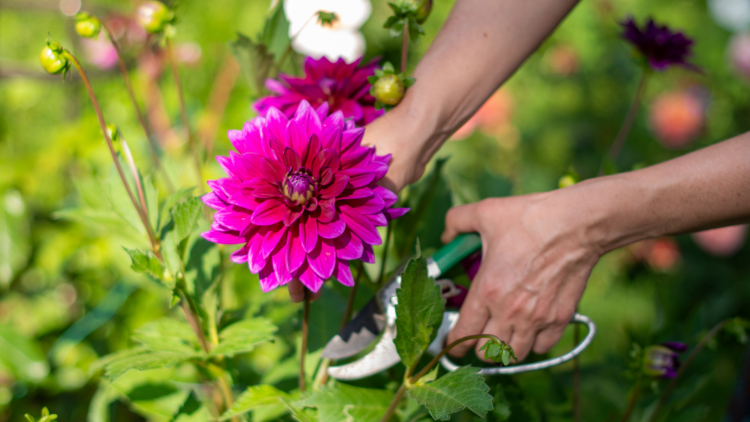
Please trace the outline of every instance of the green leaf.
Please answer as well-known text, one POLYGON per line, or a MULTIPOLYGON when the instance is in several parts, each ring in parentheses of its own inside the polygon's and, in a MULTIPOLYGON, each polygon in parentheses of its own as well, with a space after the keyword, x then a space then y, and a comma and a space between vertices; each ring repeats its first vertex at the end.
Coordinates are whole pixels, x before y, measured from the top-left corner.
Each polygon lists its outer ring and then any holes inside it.
POLYGON ((328 285, 324 284, 321 295, 319 299, 311 303, 310 308, 310 315, 308 341, 308 351, 315 351, 324 347, 328 341, 336 335, 341 327, 341 323, 346 305, 346 299, 335 291, 328 285))
POLYGON ((201 402, 196 397, 192 390, 173 419, 174 422, 202 422, 210 420, 211 416, 207 408, 201 404, 201 402))
POLYGON ((162 318, 144 325, 135 331, 133 339, 154 352, 171 352, 188 356, 197 356, 201 354, 198 350, 198 340, 195 334, 191 328, 187 323, 170 318, 162 318))
POLYGON ((143 187, 146 204, 146 211, 147 209, 149 223, 152 228, 156 228, 159 220, 158 192, 153 183, 152 177, 142 178, 141 182, 143 187))
POLYGON ((180 242, 192 234, 197 228, 197 224, 201 217, 202 217, 203 205, 202 201, 197 197, 191 197, 175 206, 173 210, 173 217, 175 225, 175 229, 177 236, 176 241, 180 242))
POLYGON ((494 338, 490 338, 479 350, 485 350, 485 359, 494 361, 495 362, 501 362, 506 366, 510 364, 510 359, 512 358, 517 361, 518 361, 511 346, 502 341, 500 341, 494 338))
POLYGON ((283 405, 282 398, 291 398, 288 394, 270 385, 258 385, 250 387, 238 397, 232 407, 221 415, 220 420, 226 420, 239 415, 268 406, 279 405, 283 405))
POLYGON ((441 295, 441 289, 427 273, 427 262, 425 258, 420 258, 409 262, 401 277, 401 287, 396 291, 398 302, 395 307, 397 317, 396 322, 397 332, 394 342, 397 350, 405 366, 412 367, 418 360, 437 334, 437 329, 442 321, 445 301, 441 295))
POLYGON ((259 37, 259 42, 265 45, 269 53, 273 55, 276 60, 279 60, 286 52, 291 42, 289 35, 289 23, 284 12, 283 6, 283 2, 279 2, 272 14, 265 21, 263 29, 259 37))
POLYGON ((433 418, 437 420, 449 420, 449 415, 467 408, 479 416, 484 417, 488 411, 493 410, 492 397, 488 394, 489 388, 479 373, 479 369, 468 366, 457 369, 432 382, 414 386, 409 389, 409 395, 427 408, 433 418))
POLYGON ((163 202, 159 215, 156 232, 159 233, 163 236, 162 230, 165 228, 171 219, 172 209, 180 202, 186 198, 188 198, 194 189, 195 188, 183 188, 171 195, 163 202))
POLYGON ((161 263, 151 251, 144 252, 139 249, 129 249, 122 247, 127 252, 131 259, 131 268, 136 272, 146 274, 157 280, 164 281, 170 288, 174 288, 174 281, 169 282, 165 280, 164 268, 161 263))
POLYGON ((49 373, 49 366, 44 354, 40 346, 36 341, 18 333, 11 325, 0 325, 0 367, 8 368, 17 379, 33 383, 39 383, 43 381, 49 373))
POLYGON ((30 229, 27 207, 20 193, 12 188, 4 193, 0 207, 0 289, 5 290, 8 286, 16 273, 26 267, 31 252, 30 229))
POLYGON ((344 422, 355 421, 360 422, 379 421, 385 413, 394 395, 391 391, 381 390, 351 386, 346 384, 338 383, 331 386, 325 386, 315 391, 305 399, 295 403, 303 407, 313 407, 318 409, 318 416, 320 420, 328 422, 344 422))
MULTIPOLYGON (((126 222, 139 233, 145 233, 145 229, 137 211, 127 192, 123 183, 119 176, 117 171, 113 168, 110 172, 108 180, 108 187, 107 191, 110 202, 114 211, 126 222)), ((126 178, 129 184, 131 193, 136 195, 132 182, 126 174, 126 178)))
POLYGON ((222 355, 227 356, 233 356, 236 354, 249 352, 253 350, 257 344, 267 341, 273 341, 277 327, 267 320, 262 318, 256 318, 241 321, 231 325, 222 330, 219 335, 220 341, 218 345, 211 350, 211 355, 214 356, 222 355))
POLYGON ((250 87, 251 94, 258 97, 265 89, 264 82, 269 75, 274 66, 274 56, 268 50, 264 44, 255 42, 245 35, 238 33, 236 39, 230 43, 230 47, 233 54, 236 58, 245 77, 250 87))
POLYGON ((193 358, 196 354, 185 354, 168 351, 154 351, 144 346, 139 346, 111 355, 105 356, 96 367, 104 366, 106 374, 110 377, 112 382, 130 370, 133 369, 140 371, 174 366, 193 358))

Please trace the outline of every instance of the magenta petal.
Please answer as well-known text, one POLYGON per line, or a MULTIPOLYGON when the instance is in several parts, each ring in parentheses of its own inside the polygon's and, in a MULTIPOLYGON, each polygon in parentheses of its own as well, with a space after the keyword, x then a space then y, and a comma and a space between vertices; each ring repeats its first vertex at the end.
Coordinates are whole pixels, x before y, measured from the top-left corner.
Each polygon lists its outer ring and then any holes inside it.
POLYGON ((316 114, 317 114, 321 122, 325 120, 326 120, 327 117, 329 112, 329 106, 327 102, 323 102, 316 110, 316 114))
POLYGON ((337 152, 335 153, 340 153, 341 149, 341 139, 342 141, 341 129, 338 127, 325 127, 321 132, 320 138, 321 142, 322 148, 327 149, 331 149, 337 152))
POLYGON ((344 220, 349 228, 367 244, 374 245, 380 245, 382 241, 376 227, 364 216, 347 205, 342 205, 340 208, 344 220))
POLYGON ((286 171, 280 163, 264 158, 262 161, 262 169, 264 176, 269 183, 274 184, 284 180, 286 171))
POLYGON ((334 216, 334 219, 328 223, 318 222, 318 232, 319 236, 328 239, 333 239, 339 237, 343 233, 346 228, 345 222, 340 218, 334 216))
POLYGON ((321 147, 321 143, 318 135, 315 134, 310 137, 310 141, 303 157, 304 166, 309 169, 312 167, 312 163, 314 159, 320 151, 321 147))
POLYGON ((268 262, 264 268, 259 272, 259 279, 261 287, 263 292, 268 292, 274 289, 280 285, 279 281, 276 275, 271 262, 268 262))
POLYGON ((241 248, 235 251, 230 254, 230 259, 233 263, 240 264, 244 263, 248 261, 248 255, 250 244, 248 243, 241 248))
POLYGON ((265 184, 265 185, 257 188, 253 190, 252 195, 258 198, 282 198, 282 193, 280 192, 278 187, 265 184))
POLYGON ((347 261, 339 259, 337 261, 336 268, 334 274, 334 278, 342 284, 346 286, 353 286, 355 282, 352 275, 347 261))
POLYGON ((248 263, 250 271, 255 274, 259 273, 266 265, 267 263, 266 259, 267 255, 263 255, 262 246, 264 238, 262 234, 257 233, 254 234, 249 243, 248 258, 248 263))
POLYGON ((363 253, 361 257, 360 258, 363 262, 372 264, 375 263, 375 257, 374 252, 372 246, 367 244, 363 244, 363 253))
POLYGON ((319 222, 327 223, 331 221, 335 217, 336 213, 335 203, 335 199, 331 199, 327 200, 323 200, 318 202, 318 206, 320 207, 320 214, 318 218, 319 222))
POLYGON ((376 195, 369 198, 351 200, 347 201, 347 205, 355 209, 361 214, 373 214, 381 212, 385 207, 385 203, 380 196, 376 195))
POLYGON ((306 256, 305 252, 302 248, 302 243, 299 234, 299 228, 302 224, 299 224, 289 229, 287 237, 286 253, 286 265, 289 272, 293 273, 304 264, 306 256))
POLYGON ((310 253, 315 247, 318 240, 317 225, 317 221, 306 214, 302 216, 299 228, 300 234, 300 238, 303 250, 307 253, 310 253))
POLYGON ((375 194, 382 198, 384 202, 384 206, 387 208, 395 204, 398 200, 398 196, 394 193, 388 189, 381 186, 377 186, 372 189, 375 194))
POLYGON ((292 280, 292 276, 287 268, 286 257, 287 256, 286 239, 282 239, 282 245, 273 255, 271 259, 272 261, 274 272, 275 272, 280 285, 284 285, 288 283, 292 280))
POLYGON ((245 239, 232 234, 218 231, 214 230, 209 230, 209 231, 202 233, 202 237, 210 242, 220 244, 240 244, 245 243, 245 239))
POLYGON ((309 138, 304 128, 300 126, 296 120, 291 120, 287 127, 287 131, 286 138, 289 145, 291 147, 301 156, 305 151, 307 149, 307 145, 309 141, 309 138))
POLYGON ((281 200, 275 199, 267 199, 259 205, 253 212, 252 219, 253 224, 264 226, 272 225, 281 221, 283 217, 283 214, 287 207, 281 200))
POLYGON ((326 166, 320 170, 319 183, 322 185, 328 185, 333 179, 333 172, 330 167, 326 166))
POLYGON ((408 208, 391 208, 383 211, 387 220, 393 220, 402 216, 407 213, 410 209, 408 208))
POLYGON ((297 221, 304 211, 304 208, 301 206, 297 206, 293 208, 286 208, 283 214, 282 221, 286 227, 290 226, 297 221))
POLYGON ((263 256, 267 257, 273 253, 282 238, 286 232, 286 226, 280 224, 268 229, 268 232, 265 234, 262 247, 263 256))
POLYGON ((302 159, 300 155, 296 151, 289 147, 284 150, 283 156, 283 160, 284 164, 287 169, 291 168, 294 171, 298 171, 302 164, 302 159))
MULTIPOLYGON (((346 187, 348 183, 350 178, 345 175, 337 174, 334 179, 333 183, 329 186, 322 189, 320 195, 321 199, 327 199, 334 198, 338 196, 343 192, 346 187)), ((379 201, 382 203, 382 200, 379 201)))
POLYGON ((334 245, 337 250, 337 258, 348 260, 359 259, 363 253, 363 244, 359 237, 353 234, 350 230, 346 230, 343 234, 334 240, 334 245))
POLYGON ((299 274, 299 278, 303 285, 313 292, 317 292, 322 286, 325 280, 319 277, 311 268, 307 262, 300 269, 298 273, 299 274))
POLYGON ((319 134, 321 129, 321 120, 306 100, 302 100, 299 105, 294 118, 301 126, 305 130, 308 137, 314 134, 319 134))
POLYGON ((370 222, 376 226, 386 226, 388 223, 388 221, 383 213, 377 213, 375 214, 366 214, 365 216, 370 222))
POLYGON ((354 188, 347 188, 342 194, 337 197, 337 202, 346 201, 352 199, 369 198, 375 194, 374 189, 367 188, 361 187, 363 188, 352 189, 354 188))
POLYGON ((349 184, 351 187, 358 188, 366 186, 373 182, 375 178, 375 173, 363 171, 356 169, 348 169, 339 171, 338 174, 346 175, 350 177, 349 184))
POLYGON ((250 222, 250 213, 242 212, 242 208, 231 206, 233 207, 227 207, 219 211, 214 214, 214 221, 233 231, 241 232, 250 222))
POLYGON ((334 128, 341 132, 345 119, 344 114, 340 111, 335 111, 328 116, 323 122, 323 128, 334 128))
POLYGON ((222 209, 228 205, 213 192, 210 193, 203 195, 201 199, 205 205, 217 211, 222 209))
POLYGON ((324 279, 329 278, 333 273, 336 261, 336 250, 333 244, 333 241, 328 239, 322 239, 308 256, 307 260, 310 266, 317 275, 324 279))
POLYGON ((346 151, 354 147, 361 145, 361 141, 364 134, 365 128, 354 128, 356 129, 347 130, 342 133, 342 151, 346 151))
POLYGON ((313 161, 312 168, 313 177, 319 178, 320 170, 328 165, 335 174, 340 168, 340 159, 338 154, 332 149, 325 149, 320 151, 313 161))
POLYGON ((275 139, 284 139, 287 123, 288 125, 288 118, 279 110, 275 108, 270 108, 266 115, 267 127, 275 139))

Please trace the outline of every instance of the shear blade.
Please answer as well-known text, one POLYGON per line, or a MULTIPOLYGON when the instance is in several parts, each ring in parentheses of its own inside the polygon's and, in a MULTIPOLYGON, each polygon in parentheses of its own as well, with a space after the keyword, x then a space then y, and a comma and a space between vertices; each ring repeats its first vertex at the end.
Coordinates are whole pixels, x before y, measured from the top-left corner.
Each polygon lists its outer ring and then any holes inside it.
POLYGON ((384 316, 380 314, 380 307, 374 297, 356 315, 334 338, 329 341, 323 351, 322 357, 332 359, 341 359, 353 356, 368 347, 378 336, 385 325, 385 321, 384 316))
POLYGON ((400 358, 393 341, 394 337, 394 333, 392 327, 387 327, 384 332, 380 340, 372 351, 357 361, 345 365, 329 367, 328 372, 331 377, 341 380, 354 380, 364 378, 375 374, 389 368, 399 362, 400 358))

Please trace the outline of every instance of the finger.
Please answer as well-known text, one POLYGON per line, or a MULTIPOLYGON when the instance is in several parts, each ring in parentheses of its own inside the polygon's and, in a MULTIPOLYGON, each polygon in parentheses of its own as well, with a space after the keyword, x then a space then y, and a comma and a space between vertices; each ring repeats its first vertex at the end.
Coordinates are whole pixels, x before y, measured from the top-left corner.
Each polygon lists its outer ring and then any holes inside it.
POLYGON ((446 243, 450 242, 454 237, 460 233, 475 232, 479 231, 478 216, 479 203, 465 205, 451 208, 446 215, 446 225, 444 233, 442 235, 442 241, 446 243))
POLYGON ((563 324, 557 324, 539 332, 536 337, 532 349, 534 353, 541 354, 548 352, 553 346, 557 344, 563 335, 567 325, 563 324))
MULTIPOLYGON (((448 344, 460 338, 481 333, 490 317, 490 313, 480 295, 478 288, 471 288, 464 303, 461 308, 457 324, 449 334, 447 340, 448 344)), ((476 340, 470 340, 461 343, 450 350, 450 355, 458 357, 464 356, 469 349, 476 343, 476 340)))
POLYGON ((518 328, 514 327, 509 343, 513 350, 519 362, 524 360, 531 350, 536 336, 536 331, 531 326, 518 328))
POLYGON ((288 285, 288 289, 291 301, 297 303, 304 301, 304 294, 305 286, 298 280, 296 279, 291 281, 288 285))
MULTIPOLYGON (((483 329, 482 334, 489 334, 497 336, 499 339, 508 343, 511 337, 512 332, 511 325, 499 318, 491 317, 483 329)), ((484 361, 484 351, 480 351, 481 348, 489 339, 480 339, 477 343, 475 349, 477 356, 484 361)))

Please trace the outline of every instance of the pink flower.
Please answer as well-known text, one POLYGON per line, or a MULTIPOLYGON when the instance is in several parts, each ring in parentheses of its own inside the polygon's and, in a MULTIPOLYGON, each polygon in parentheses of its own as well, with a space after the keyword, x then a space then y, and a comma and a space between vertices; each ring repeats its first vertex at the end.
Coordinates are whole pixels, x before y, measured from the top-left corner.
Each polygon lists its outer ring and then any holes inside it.
POLYGON ((672 149, 677 149, 685 147, 699 135, 703 127, 705 118, 705 111, 704 106, 696 95, 686 91, 661 94, 652 104, 650 112, 650 124, 656 137, 665 148, 672 149))
POLYGON ((255 109, 264 117, 272 107, 280 110, 289 118, 293 117, 302 100, 306 100, 315 108, 326 102, 331 112, 341 111, 346 119, 352 118, 357 126, 364 126, 383 114, 384 110, 375 110, 375 100, 369 93, 370 85, 366 78, 374 74, 377 64, 375 60, 360 68, 361 58, 348 65, 342 58, 333 63, 326 58, 315 59, 307 57, 304 64, 305 77, 301 78, 287 75, 279 75, 280 81, 270 79, 266 80, 266 86, 274 95, 262 98, 255 103, 255 109))
POLYGON ((374 149, 360 145, 365 128, 355 128, 353 121, 345 121, 341 110, 328 115, 328 103, 324 103, 315 111, 306 100, 302 100, 293 118, 289 119, 275 107, 269 108, 265 117, 258 117, 245 124, 243 131, 233 130, 227 135, 238 153, 230 151, 228 158, 220 156, 216 159, 230 177, 208 182, 213 191, 203 197, 204 203, 217 211, 210 231, 203 233, 204 239, 221 244, 243 244, 241 248, 230 255, 234 263, 247 262, 252 273, 259 274, 262 290, 268 291, 297 279, 313 292, 317 292, 325 280, 332 277, 348 287, 354 283, 347 261, 359 259, 369 263, 374 263, 373 246, 382 243, 376 227, 386 225, 387 221, 403 215, 408 209, 389 209, 397 200, 396 194, 375 184, 387 173, 390 156, 377 156, 374 149))
POLYGON ((722 257, 727 256, 731 256, 737 253, 742 247, 745 241, 747 230, 747 225, 736 225, 726 227, 703 231, 692 234, 692 238, 698 245, 702 249, 709 254, 722 257))

